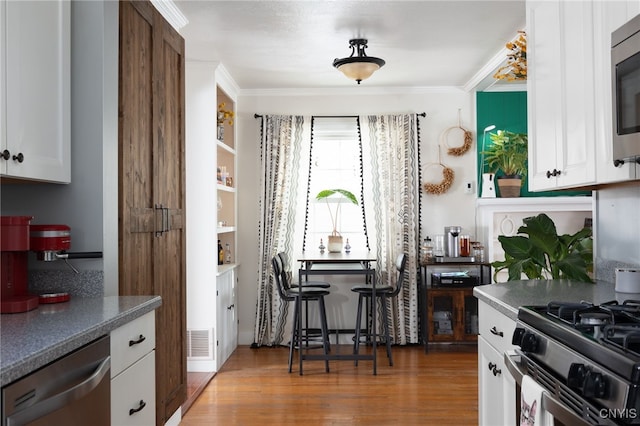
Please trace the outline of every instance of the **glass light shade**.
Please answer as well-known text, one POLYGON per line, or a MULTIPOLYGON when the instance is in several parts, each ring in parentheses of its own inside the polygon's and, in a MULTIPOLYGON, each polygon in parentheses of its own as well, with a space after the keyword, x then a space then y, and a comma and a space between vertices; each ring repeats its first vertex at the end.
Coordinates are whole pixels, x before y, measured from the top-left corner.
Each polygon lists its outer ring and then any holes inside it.
POLYGON ((373 62, 350 62, 339 66, 338 69, 346 76, 351 79, 358 81, 364 80, 368 78, 376 71, 381 67, 378 64, 373 62))

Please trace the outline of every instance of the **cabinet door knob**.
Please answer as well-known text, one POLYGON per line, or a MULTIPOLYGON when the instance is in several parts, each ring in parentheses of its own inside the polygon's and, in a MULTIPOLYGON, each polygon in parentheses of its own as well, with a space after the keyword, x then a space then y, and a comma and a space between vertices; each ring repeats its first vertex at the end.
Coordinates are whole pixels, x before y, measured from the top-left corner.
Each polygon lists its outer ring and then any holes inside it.
POLYGON ((234 304, 232 304, 228 306, 227 309, 230 310, 234 308, 234 304))
POLYGON ((546 175, 547 178, 556 177, 560 175, 561 175, 561 171, 554 168, 553 171, 551 171, 547 170, 546 175))
POLYGON ((495 326, 490 329, 490 332, 495 335, 500 337, 504 337, 504 333, 502 331, 498 331, 496 327, 497 326, 495 326))
POLYGON ((24 161, 24 155, 21 153, 17 154, 19 155, 15 155, 12 157, 14 161, 18 161, 16 162, 21 163, 24 161))
POLYGON ((4 159, 5 160, 9 160, 11 157, 9 150, 5 149, 0 155, 0 157, 4 159))

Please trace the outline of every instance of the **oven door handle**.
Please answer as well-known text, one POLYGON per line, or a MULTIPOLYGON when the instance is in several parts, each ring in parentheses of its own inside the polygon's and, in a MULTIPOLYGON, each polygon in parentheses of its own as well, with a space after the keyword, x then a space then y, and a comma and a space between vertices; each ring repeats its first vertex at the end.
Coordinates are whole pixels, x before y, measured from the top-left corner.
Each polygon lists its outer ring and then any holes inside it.
MULTIPOLYGON (((547 412, 560 421, 565 424, 578 425, 592 425, 553 397, 553 396, 547 392, 542 392, 542 409, 547 412)), ((527 374, 520 369, 519 363, 521 356, 514 351, 508 351, 504 353, 504 360, 506 368, 519 386, 522 384, 523 375, 527 374)))

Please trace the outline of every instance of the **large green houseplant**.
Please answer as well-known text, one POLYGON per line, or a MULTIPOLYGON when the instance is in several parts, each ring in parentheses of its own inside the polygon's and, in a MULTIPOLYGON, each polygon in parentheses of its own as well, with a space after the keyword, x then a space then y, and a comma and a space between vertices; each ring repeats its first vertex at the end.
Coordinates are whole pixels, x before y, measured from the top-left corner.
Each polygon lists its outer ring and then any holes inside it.
POLYGON ((316 201, 325 200, 326 203, 329 210, 333 228, 332 234, 328 236, 328 241, 327 246, 329 252, 338 252, 342 251, 343 244, 343 240, 338 230, 338 219, 341 205, 344 200, 357 206, 358 202, 354 194, 347 190, 341 189, 327 189, 319 192, 316 196, 316 201), (335 195, 339 196, 335 205, 335 210, 332 210, 329 201, 330 197, 335 195))
POLYGON ((500 171, 504 174, 497 177, 500 190, 501 197, 518 197, 520 193, 520 189, 527 173, 528 143, 528 136, 524 133, 517 133, 504 130, 499 130, 495 133, 490 133, 490 137, 492 144, 483 151, 484 160, 491 172, 496 173, 500 171))
POLYGON ((517 230, 519 235, 511 236, 500 235, 498 239, 505 253, 505 260, 492 262, 492 266, 495 268, 494 279, 501 270, 508 270, 508 280, 520 280, 523 273, 530 279, 566 279, 592 282, 592 278, 587 274, 593 268, 592 230, 586 227, 572 235, 558 235, 553 221, 546 214, 542 213, 536 216, 523 219, 524 225, 517 230))

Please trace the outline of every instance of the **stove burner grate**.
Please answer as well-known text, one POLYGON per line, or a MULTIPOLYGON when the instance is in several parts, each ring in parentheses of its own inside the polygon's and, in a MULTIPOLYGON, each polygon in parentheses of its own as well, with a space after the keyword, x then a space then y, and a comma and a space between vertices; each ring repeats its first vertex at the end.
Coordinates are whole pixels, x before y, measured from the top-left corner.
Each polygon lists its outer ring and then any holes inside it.
POLYGON ((574 323, 574 315, 576 311, 588 308, 593 306, 593 304, 585 302, 574 303, 566 302, 561 302, 553 301, 548 303, 547 308, 547 314, 569 323, 574 323))
POLYGON ((602 341, 613 345, 625 351, 630 352, 636 355, 640 355, 640 325, 633 324, 631 325, 619 325, 611 324, 603 327, 603 334, 602 341))

